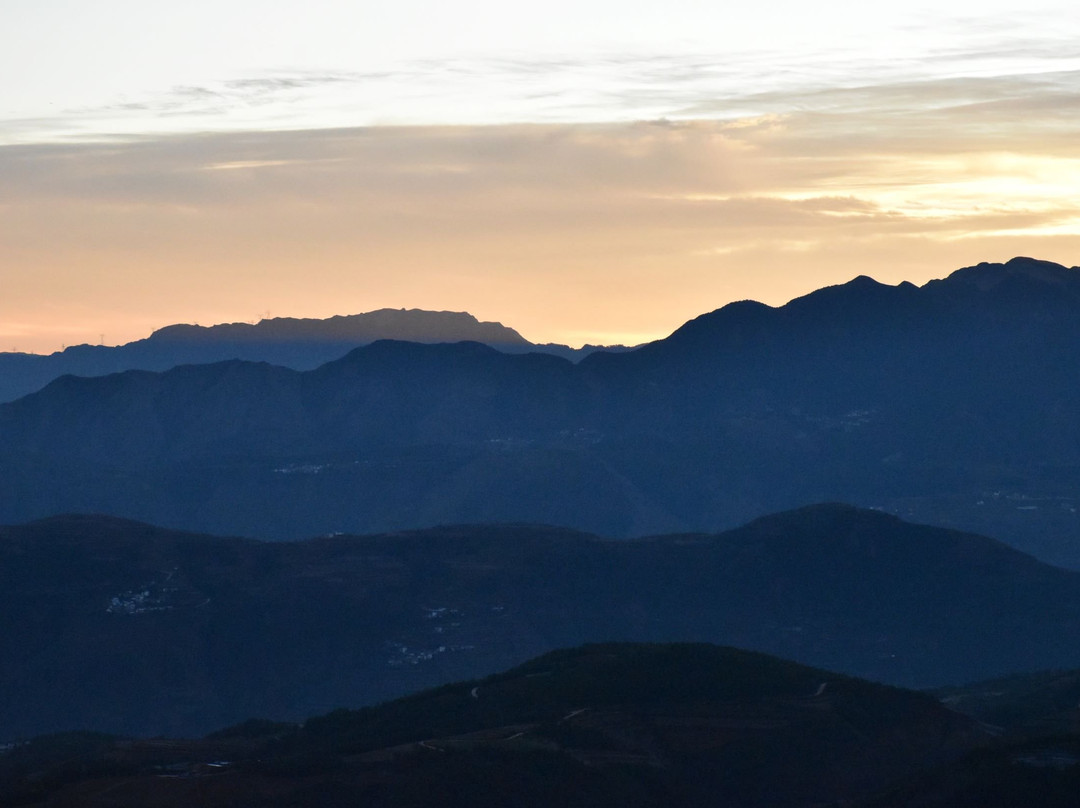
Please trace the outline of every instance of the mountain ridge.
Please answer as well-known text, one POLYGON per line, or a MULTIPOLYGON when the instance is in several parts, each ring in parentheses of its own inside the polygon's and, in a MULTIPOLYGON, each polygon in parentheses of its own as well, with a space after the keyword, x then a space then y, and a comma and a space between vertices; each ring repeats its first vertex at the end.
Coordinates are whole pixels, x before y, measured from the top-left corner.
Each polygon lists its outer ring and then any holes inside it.
POLYGON ((461 341, 463 334, 473 334, 475 341, 499 344, 526 346, 533 345, 514 329, 493 321, 482 321, 467 312, 383 308, 355 315, 337 315, 326 318, 306 318, 280 317, 263 319, 257 323, 230 323, 207 326, 176 324, 155 330, 146 340, 153 341, 187 341, 195 337, 203 340, 247 338, 265 341, 305 339, 325 340, 331 337, 370 342, 380 339, 397 339, 407 341, 432 342, 461 341))
POLYGON ((386 339, 424 343, 476 341, 510 353, 539 352, 576 360, 602 347, 589 345, 577 349, 553 343, 533 344, 514 329, 493 321, 481 321, 467 312, 385 308, 354 315, 338 315, 323 319, 283 317, 265 319, 255 323, 234 322, 214 325, 174 324, 155 330, 149 337, 117 346, 77 345, 49 355, 0 353, 0 402, 11 401, 37 390, 61 375, 98 376, 130 370, 164 371, 183 364, 206 364, 235 359, 263 361, 297 370, 310 370, 340 357, 357 347, 386 339))
POLYGON ((980 265, 919 287, 862 281, 820 290, 779 308, 739 302, 694 319, 667 338, 625 353, 597 352, 576 363, 533 353, 511 355, 473 344, 372 343, 310 372, 241 364, 178 367, 165 373, 64 380, 0 410, 0 521, 21 521, 63 510, 104 511, 192 530, 280 538, 315 532, 377 532, 453 522, 546 522, 614 536, 728 529, 763 514, 817 501, 838 500, 995 536, 1053 562, 1080 568, 1080 381, 1071 370, 1080 336, 1080 298, 1074 269, 1016 258, 1005 265, 980 265), (1016 279, 1017 290, 997 281, 984 293, 971 280, 973 272, 1016 279))
POLYGON ((191 534, 108 517, 68 516, 0 529, 0 711, 0 724, 11 736, 80 729, 143 735, 200 733, 254 716, 290 721, 340 706, 359 707, 426 687, 488 674, 554 648, 603 641, 695 641, 742 647, 857 676, 904 686, 945 685, 1026 671, 1080 665, 1080 574, 1048 566, 986 537, 906 523, 881 513, 822 504, 718 534, 681 534, 624 541, 539 525, 446 526, 420 531, 275 542, 191 534))

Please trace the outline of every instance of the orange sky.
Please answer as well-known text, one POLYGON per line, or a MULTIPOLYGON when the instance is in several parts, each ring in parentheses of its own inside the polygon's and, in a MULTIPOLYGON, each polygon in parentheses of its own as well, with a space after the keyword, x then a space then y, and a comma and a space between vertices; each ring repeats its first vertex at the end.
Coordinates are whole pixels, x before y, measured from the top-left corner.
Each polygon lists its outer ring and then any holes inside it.
POLYGON ((989 80, 962 79, 823 91, 796 110, 791 98, 762 100, 786 112, 720 121, 366 128, 131 137, 106 142, 0 146, 0 349, 45 352, 80 342, 124 343, 172 322, 252 321, 265 316, 331 316, 393 306, 465 311, 512 326, 533 341, 633 343, 665 335, 693 316, 743 297, 778 304, 812 289, 866 273, 884 282, 925 281, 966 265, 1028 255, 1072 265, 1080 261, 1080 89, 1072 77, 1015 76, 989 80))
POLYGON ((745 297, 775 303, 865 273, 886 282, 925 281, 966 265, 1023 255, 1080 264, 1080 17, 1066 0, 924 0, 876 5, 857 0, 761 0, 736 6, 704 0, 627 4, 618 0, 549 0, 541 5, 480 0, 358 3, 353 0, 192 0, 168 6, 136 0, 19 0, 5 6, 0 46, 0 350, 49 351, 80 342, 122 343, 175 322, 253 321, 269 315, 320 317, 392 307, 462 310, 512 326, 534 341, 633 343, 665 335, 693 316, 745 297))

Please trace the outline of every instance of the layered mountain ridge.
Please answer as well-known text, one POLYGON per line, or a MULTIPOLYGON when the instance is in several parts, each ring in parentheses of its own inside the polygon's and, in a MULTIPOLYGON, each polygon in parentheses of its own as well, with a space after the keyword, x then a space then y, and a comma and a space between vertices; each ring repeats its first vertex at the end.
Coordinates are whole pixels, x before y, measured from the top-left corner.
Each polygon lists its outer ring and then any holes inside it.
POLYGON ((256 323, 233 323, 204 326, 188 324, 169 325, 153 332, 149 337, 119 346, 78 345, 50 355, 0 353, 0 402, 13 400, 36 391, 60 375, 99 376, 131 370, 163 371, 184 364, 204 364, 237 359, 274 364, 297 370, 310 370, 340 357, 356 347, 385 339, 424 343, 478 341, 508 353, 541 352, 576 360, 599 348, 588 345, 575 349, 561 344, 532 344, 515 330, 500 323, 481 321, 466 312, 432 311, 416 309, 381 309, 370 312, 322 319, 281 317, 264 319, 256 323))
POLYGON ((903 522, 886 514, 833 504, 775 515, 719 535, 689 534, 616 541, 564 529, 522 525, 459 526, 385 535, 325 537, 297 542, 264 542, 181 533, 106 517, 62 517, 0 530, 0 723, 10 737, 79 729, 146 735, 201 733, 254 716, 290 721, 337 707, 357 707, 436 685, 491 673, 555 648, 600 641, 710 642, 763 651, 819 667, 903 686, 945 685, 1024 671, 1080 666, 1080 573, 1050 567, 991 539, 903 522))
MULTIPOLYGON (((966 268, 924 286, 880 284, 865 275, 773 308, 745 300, 693 319, 667 338, 625 353, 593 352, 576 364, 516 341, 496 324, 475 323, 474 341, 376 340, 305 370, 242 358, 86 378, 67 375, 0 409, 0 522, 34 521, 0 530, 0 803, 262 805, 666 805, 1073 805, 1080 776, 1080 575, 1014 549, 1080 569, 1080 374, 1080 270, 1020 257, 966 268), (82 733, 20 741, 39 732, 87 730, 148 736, 198 734, 234 723, 202 741, 120 740, 82 733), (965 685, 920 695, 848 677, 906 686, 965 685), (440 684, 439 688, 375 707, 353 709, 440 684)), ((191 347, 265 344, 326 348, 327 322, 279 321, 269 325, 166 329, 145 340, 191 347)))
POLYGON ((272 538, 297 537, 322 532, 378 532, 458 522, 508 521, 558 524, 612 536, 724 529, 766 513, 829 499, 880 508, 913 519, 995 535, 1050 562, 1080 567, 1080 378, 1073 370, 1080 337, 1080 271, 1031 259, 966 268, 922 287, 883 285, 862 277, 773 308, 751 302, 735 303, 689 322, 670 337, 625 353, 595 352, 578 363, 534 353, 511 355, 477 343, 432 344, 378 341, 307 372, 240 361, 84 379, 66 377, 0 410, 0 520, 16 522, 66 511, 104 512, 184 529, 272 538))

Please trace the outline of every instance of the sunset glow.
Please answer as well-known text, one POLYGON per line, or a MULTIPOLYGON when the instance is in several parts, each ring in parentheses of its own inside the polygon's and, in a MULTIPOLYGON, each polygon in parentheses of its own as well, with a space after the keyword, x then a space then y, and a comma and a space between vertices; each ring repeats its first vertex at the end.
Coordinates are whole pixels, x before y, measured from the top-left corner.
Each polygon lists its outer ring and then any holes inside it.
POLYGON ((0 349, 45 352, 79 342, 126 343, 168 323, 248 321, 270 315, 325 317, 393 306, 461 310, 512 326, 533 341, 633 343, 665 335, 693 316, 743 297, 774 303, 865 273, 885 282, 925 282, 962 266, 1024 254, 1072 265, 1080 251, 1080 19, 1063 4, 947 3, 880 15, 863 4, 765 4, 737 16, 696 0, 629 14, 605 0, 521 11, 477 1, 454 11, 418 0, 390 9, 324 0, 306 7, 194 2, 181 14, 121 0, 89 5, 51 0, 10 4, 0 35, 0 67, 8 77, 0 114, 0 349))

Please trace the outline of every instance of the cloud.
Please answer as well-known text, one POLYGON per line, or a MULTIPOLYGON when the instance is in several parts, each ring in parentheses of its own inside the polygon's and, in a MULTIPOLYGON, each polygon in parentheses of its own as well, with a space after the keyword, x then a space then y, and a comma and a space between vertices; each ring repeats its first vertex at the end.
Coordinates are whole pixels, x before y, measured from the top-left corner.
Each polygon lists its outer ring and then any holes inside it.
POLYGON ((301 98, 304 91, 346 83, 387 78, 387 74, 360 74, 346 73, 295 74, 232 79, 205 85, 179 85, 142 100, 121 102, 95 107, 76 108, 67 111, 71 116, 104 119, 116 114, 135 113, 147 113, 181 115, 206 115, 224 112, 237 107, 262 106, 290 102, 301 98))
MULTIPOLYGON (((57 321, 85 324, 88 340, 103 331, 115 335, 169 322, 247 319, 264 310, 317 317, 394 305, 469 310, 485 319, 501 319, 539 341, 667 333, 688 318, 736 298, 751 297, 775 303, 864 272, 887 282, 927 280, 968 264, 1026 253, 1073 265, 1080 242, 1080 73, 1069 70, 1025 75, 963 76, 741 94, 739 103, 754 114, 728 115, 727 101, 696 102, 691 120, 480 126, 392 126, 128 136, 106 142, 33 144, 0 148, 0 277, 4 284, 0 322, 57 321)), ((330 75, 178 90, 173 100, 196 108, 230 98, 240 104, 351 80, 330 75)), ((679 81, 693 86, 697 68, 687 61, 679 81)), ((534 64, 505 68, 527 74, 534 64)), ((663 70, 661 59, 641 71, 663 70)))
POLYGON ((435 59, 403 59, 366 70, 277 70, 176 85, 145 94, 67 110, 53 116, 0 122, 0 136, 9 142, 54 141, 79 136, 114 139, 122 135, 324 129, 379 125, 497 125, 521 122, 548 123, 628 122, 663 118, 735 121, 764 115, 845 114, 892 109, 894 122, 911 112, 921 117, 929 109, 967 105, 1020 105, 1028 95, 1045 100, 1056 91, 1063 101, 1074 101, 1080 66, 1080 46, 1065 23, 1025 26, 1025 18, 1001 14, 943 21, 940 15, 883 40, 851 41, 842 47, 786 46, 764 40, 718 52, 684 50, 607 52, 520 57, 474 55, 435 59))

